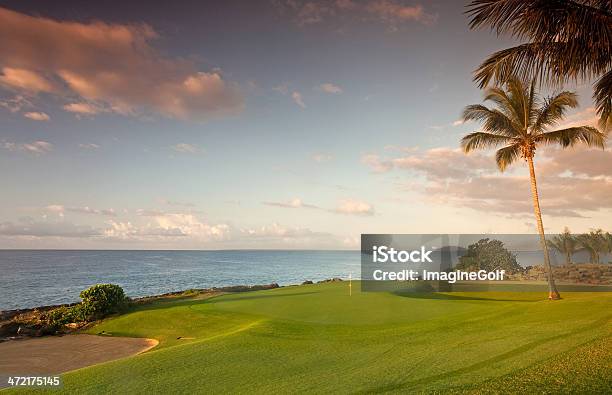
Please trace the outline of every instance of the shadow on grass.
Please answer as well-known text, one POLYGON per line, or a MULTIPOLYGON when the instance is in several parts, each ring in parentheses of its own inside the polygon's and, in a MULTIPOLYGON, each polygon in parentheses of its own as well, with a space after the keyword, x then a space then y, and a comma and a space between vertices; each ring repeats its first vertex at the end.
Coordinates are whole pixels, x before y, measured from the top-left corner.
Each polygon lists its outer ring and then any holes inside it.
MULTIPOLYGON (((250 295, 232 294, 231 293, 232 297, 224 298, 215 297, 206 300, 207 303, 223 303, 241 301, 247 300, 266 299, 283 298, 287 297, 300 296, 314 294, 318 294, 318 292, 300 292, 298 293, 282 293, 266 294, 250 295)), ((226 294, 225 296, 230 295, 226 294)))
POLYGON ((546 295, 542 296, 538 295, 534 296, 530 294, 529 299, 521 299, 517 298, 513 299, 509 298, 500 298, 493 295, 489 297, 484 296, 466 295, 461 295, 431 292, 398 291, 392 293, 398 296, 416 299, 454 300, 467 301, 471 300, 476 301, 514 302, 537 302, 546 299, 546 295))

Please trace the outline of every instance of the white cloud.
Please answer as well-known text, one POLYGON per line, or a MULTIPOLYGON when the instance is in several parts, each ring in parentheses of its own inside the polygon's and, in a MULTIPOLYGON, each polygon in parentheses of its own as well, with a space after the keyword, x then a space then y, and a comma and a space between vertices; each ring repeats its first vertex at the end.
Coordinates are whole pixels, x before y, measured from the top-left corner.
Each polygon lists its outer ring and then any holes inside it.
POLYGON ((262 203, 266 205, 286 208, 306 208, 317 209, 321 208, 315 205, 305 203, 299 198, 295 198, 287 202, 273 202, 271 201, 262 203))
POLYGON ((43 222, 27 221, 25 222, 16 223, 8 222, 0 223, 0 235, 7 236, 11 236, 46 237, 57 237, 72 238, 93 237, 101 235, 101 231, 88 226, 76 225, 69 222, 62 221, 56 222, 43 222))
POLYGON ((47 121, 50 119, 49 115, 43 112, 28 112, 24 114, 24 117, 37 121, 47 121))
POLYGON ((324 83, 320 85, 319 84, 318 89, 326 93, 333 94, 339 94, 343 93, 343 89, 338 86, 331 83, 324 83))
POLYGON ((277 92, 283 95, 287 95, 289 93, 289 89, 287 84, 279 84, 281 85, 274 86, 272 89, 277 92))
POLYGON ((55 204, 44 207, 44 210, 48 212, 57 214, 62 217, 64 216, 66 212, 70 212, 80 214, 98 215, 109 216, 117 216, 116 212, 113 208, 105 209, 98 209, 92 208, 88 206, 78 207, 67 207, 63 205, 55 204))
POLYGON ((324 153, 316 153, 312 155, 312 159, 316 162, 319 163, 323 163, 331 161, 333 158, 334 157, 330 154, 324 153))
POLYGON ((195 154, 200 153, 203 151, 201 148, 196 145, 192 144, 183 143, 179 143, 171 147, 174 151, 181 153, 195 154))
POLYGON ((84 102, 78 102, 76 103, 72 103, 64 105, 63 108, 65 111, 73 113, 80 115, 89 115, 89 116, 97 114, 104 111, 104 109, 93 104, 88 103, 84 102))
POLYGON ((303 100, 301 93, 297 91, 294 91, 291 96, 293 100, 296 104, 302 108, 306 108, 306 106, 303 100))
POLYGON ((337 213, 344 214, 364 216, 369 216, 374 215, 374 207, 370 204, 365 202, 352 199, 346 199, 340 201, 334 211, 337 213))
POLYGON ((78 146, 83 149, 88 150, 96 150, 100 148, 101 147, 97 144, 93 143, 80 143, 78 146))
POLYGON ((53 150, 53 146, 51 143, 44 141, 36 141, 29 143, 16 143, 3 141, 2 146, 7 150, 15 152, 19 151, 28 153, 36 155, 40 155, 48 153, 53 150))

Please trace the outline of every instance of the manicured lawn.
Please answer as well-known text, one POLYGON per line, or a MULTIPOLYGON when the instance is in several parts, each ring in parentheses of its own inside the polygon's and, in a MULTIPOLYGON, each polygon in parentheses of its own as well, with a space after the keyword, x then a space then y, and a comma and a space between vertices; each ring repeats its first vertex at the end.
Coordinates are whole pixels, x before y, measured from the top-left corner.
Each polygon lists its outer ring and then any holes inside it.
POLYGON ((95 334, 103 330, 117 336, 151 337, 160 340, 160 346, 145 354, 64 374, 64 391, 75 393, 265 393, 308 392, 322 393, 385 392, 537 392, 612 393, 612 293, 565 293, 562 301, 548 302, 543 293, 470 293, 403 295, 359 292, 359 284, 353 286, 353 296, 348 296, 348 283, 330 283, 220 296, 205 300, 186 300, 143 307, 132 313, 105 321, 88 331, 95 334))

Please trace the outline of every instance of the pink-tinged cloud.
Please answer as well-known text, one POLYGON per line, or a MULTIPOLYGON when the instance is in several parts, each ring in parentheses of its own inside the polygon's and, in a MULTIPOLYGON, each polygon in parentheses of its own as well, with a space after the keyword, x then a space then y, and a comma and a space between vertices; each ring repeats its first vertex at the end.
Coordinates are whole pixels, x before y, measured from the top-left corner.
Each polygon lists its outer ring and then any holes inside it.
POLYGON ((294 91, 291 96, 293 100, 298 106, 302 108, 306 108, 306 106, 303 100, 303 98, 300 92, 296 91, 294 91))
POLYGON ((39 121, 47 121, 50 119, 49 115, 43 112, 26 112, 28 113, 24 113, 24 117, 25 117, 32 120, 39 121))
POLYGON ((342 88, 334 84, 330 83, 323 83, 318 86, 318 89, 323 92, 331 94, 339 94, 343 93, 343 92, 342 88))
MULTIPOLYGON (((144 24, 110 24, 102 22, 79 23, 29 16, 0 7, 0 66, 2 70, 0 82, 3 86, 26 91, 31 93, 48 92, 67 97, 81 96, 83 102, 96 103, 96 108, 103 108, 107 111, 126 115, 153 112, 172 118, 205 120, 213 117, 237 114, 243 107, 243 98, 236 84, 227 82, 219 71, 200 72, 192 61, 166 58, 160 55, 151 44, 158 34, 149 26, 144 24)), ((70 103, 65 110, 74 112, 92 114, 70 103)))
MULTIPOLYGON (((530 217, 533 213, 529 180, 523 161, 517 161, 507 175, 499 173, 495 165, 493 152, 482 152, 465 155, 458 149, 438 148, 418 152, 402 157, 386 159, 377 158, 377 162, 367 164, 374 169, 381 161, 391 164, 384 170, 389 171, 394 168, 407 171, 411 180, 405 190, 419 193, 429 202, 468 208, 505 215, 530 217), (422 177, 423 182, 414 182, 414 175, 422 177)), ((547 216, 566 217, 582 217, 590 215, 600 210, 612 209, 612 150, 572 149, 548 149, 538 150, 535 164, 543 214, 547 216)))
MULTIPOLYGON (((30 93, 47 92, 51 92, 55 89, 51 83, 41 75, 39 73, 29 70, 18 68, 6 67, 2 67, 2 73, 0 76, 0 85, 13 89, 25 91, 30 93)), ((2 27, 0 27, 0 34, 6 35, 10 33, 7 32, 2 32, 2 27)), ((2 10, 0 7, 0 23, 2 23, 2 10)), ((0 44, 4 44, 2 38, 0 38, 0 44)), ((4 54, 4 51, 0 50, 0 54, 4 54)), ((0 62, 5 61, 2 58, 0 62)))

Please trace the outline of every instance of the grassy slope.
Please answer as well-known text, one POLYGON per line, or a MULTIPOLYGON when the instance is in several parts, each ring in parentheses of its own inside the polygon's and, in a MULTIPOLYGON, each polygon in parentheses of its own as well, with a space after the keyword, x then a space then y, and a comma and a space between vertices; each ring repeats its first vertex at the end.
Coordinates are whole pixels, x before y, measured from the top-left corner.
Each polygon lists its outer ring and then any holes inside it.
POLYGON ((79 370, 65 375, 65 390, 76 393, 229 392, 427 392, 468 391, 477 393, 525 391, 558 393, 571 384, 580 392, 612 392, 612 324, 612 293, 567 293, 564 300, 556 302, 542 301, 542 294, 463 294, 416 296, 402 296, 383 293, 359 293, 358 289, 349 297, 346 282, 220 296, 207 300, 177 302, 152 306, 102 323, 90 331, 95 333, 104 330, 118 336, 154 337, 160 340, 160 345, 154 350, 138 356, 79 370), (177 340, 178 336, 196 339, 177 340))

